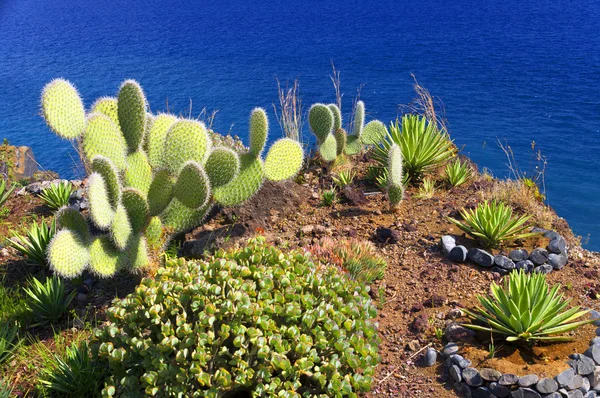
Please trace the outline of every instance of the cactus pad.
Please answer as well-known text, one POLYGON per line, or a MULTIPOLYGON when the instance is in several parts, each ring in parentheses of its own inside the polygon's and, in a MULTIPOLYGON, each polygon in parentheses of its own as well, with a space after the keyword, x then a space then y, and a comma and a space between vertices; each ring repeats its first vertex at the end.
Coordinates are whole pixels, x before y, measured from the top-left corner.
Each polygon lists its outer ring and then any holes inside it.
POLYGON ((204 206, 208 201, 210 197, 211 191, 209 180, 202 166, 196 162, 190 161, 185 164, 181 171, 173 188, 173 194, 183 205, 193 209, 197 209, 204 206))
POLYGON ((83 136, 83 149, 87 159, 91 161, 94 157, 99 155, 109 158, 119 170, 123 170, 126 165, 127 145, 119 129, 108 116, 100 113, 96 113, 89 116, 85 133, 83 136))
POLYGON ((115 275, 119 267, 119 258, 120 254, 113 245, 108 236, 102 236, 94 239, 90 246, 90 268, 92 272, 100 277, 105 278, 115 275))
POLYGON ((138 150, 143 139, 147 119, 146 114, 147 105, 145 96, 139 84, 133 80, 126 80, 121 86, 118 96, 118 112, 119 124, 130 152, 134 152, 138 150))
POLYGON ((146 240, 142 234, 137 234, 132 237, 130 243, 125 252, 121 254, 121 260, 126 268, 130 270, 137 270, 146 267, 150 262, 146 240))
POLYGON ((250 153, 240 156, 240 171, 236 177, 227 184, 213 190, 214 199, 220 204, 226 206, 233 206, 241 203, 245 201, 255 194, 260 188, 263 182, 264 175, 262 162, 260 158, 256 158, 250 153))
POLYGON ((90 241, 90 234, 87 222, 83 215, 76 209, 68 207, 63 207, 56 213, 55 218, 57 225, 60 229, 67 229, 77 234, 82 243, 86 243, 90 241))
POLYGON ((341 155, 343 154, 346 147, 347 140, 347 136, 346 131, 342 128, 338 128, 335 132, 334 136, 336 141, 336 152, 337 156, 341 155))
POLYGON ((132 188, 127 188, 123 190, 121 201, 127 212, 132 231, 135 233, 141 232, 146 226, 149 220, 149 211, 147 203, 141 192, 132 188))
POLYGON ((238 155, 231 149, 223 147, 219 147, 212 150, 204 166, 205 171, 209 178, 211 187, 215 188, 226 184, 232 180, 239 172, 240 166, 240 161, 238 155))
POLYGON ((266 142, 268 134, 268 119, 265 110, 262 108, 255 108, 251 113, 249 127, 249 152, 256 157, 260 157, 266 142))
POLYGON ((279 181, 291 178, 301 169, 303 162, 303 149, 299 142, 289 138, 282 138, 274 143, 269 150, 264 163, 264 173, 266 178, 272 181, 279 181))
POLYGON ((169 130, 177 120, 175 116, 168 114, 159 114, 154 120, 145 138, 148 158, 150 165, 154 168, 165 166, 163 158, 165 149, 165 145, 167 134, 169 130))
POLYGON ((78 233, 65 229, 58 232, 53 238, 48 247, 48 259, 52 270, 58 275, 65 278, 73 278, 80 275, 88 265, 90 260, 90 254, 84 242, 79 238, 78 233))
POLYGON ((364 123, 365 117, 365 109, 363 101, 357 101, 354 112, 354 118, 352 135, 359 137, 361 137, 363 132, 364 123))
POLYGON ((362 149, 362 143, 359 136, 354 135, 349 135, 347 136, 346 145, 344 151, 346 155, 355 155, 359 153, 362 149))
POLYGON ((92 173, 88 179, 88 197, 90 209, 90 216, 95 225, 100 229, 105 230, 109 228, 113 220, 115 213, 111 205, 106 185, 102 176, 97 173, 92 173))
POLYGON ((361 140, 363 144, 368 145, 376 145, 383 141, 387 134, 387 130, 384 124, 378 120, 373 120, 364 127, 363 132, 361 136, 361 140))
POLYGON ((140 191, 146 197, 152 181, 152 169, 145 154, 142 150, 139 150, 127 156, 127 164, 124 176, 124 182, 125 186, 134 188, 140 191))
POLYGON ((148 201, 149 211, 151 216, 157 215, 164 210, 172 199, 173 181, 167 169, 164 169, 156 171, 148 192, 148 201))
POLYGON ((115 209, 120 200, 121 188, 118 175, 118 171, 110 159, 102 156, 97 156, 92 159, 91 166, 91 170, 96 173, 100 174, 103 178, 109 201, 113 209, 115 209))
POLYGON ((132 227, 128 215, 126 208, 121 204, 117 207, 110 230, 112 240, 117 248, 121 251, 125 249, 132 234, 132 227))
POLYGON ((150 221, 144 233, 145 237, 146 237, 147 243, 151 248, 156 249, 160 248, 162 244, 163 232, 162 223, 159 217, 155 216, 150 219, 150 221))
POLYGON ((326 139, 326 140, 319 145, 319 153, 324 161, 331 162, 335 160, 337 156, 337 142, 334 136, 330 134, 326 139))
POLYGON ((120 128, 118 117, 118 103, 116 98, 112 97, 102 97, 95 101, 91 108, 90 113, 101 113, 109 117, 113 122, 116 126, 120 128))
POLYGON ((332 113, 334 118, 334 121, 332 131, 335 132, 339 129, 342 128, 342 117, 340 108, 335 104, 329 104, 328 106, 332 113))
POLYGON ((169 204, 165 210, 160 214, 160 218, 167 232, 171 234, 175 234, 187 231, 196 226, 201 224, 211 207, 210 203, 199 209, 195 210, 185 206, 181 202, 175 198, 169 204))
POLYGON ((75 87, 68 81, 61 79, 55 79, 46 85, 43 90, 41 102, 43 114, 46 122, 53 131, 60 136, 67 139, 76 139, 84 132, 86 124, 85 111, 82 101, 75 87))
POLYGON ((318 103, 313 105, 312 105, 309 111, 309 124, 311 129, 317 138, 318 143, 321 144, 330 136, 334 125, 334 116, 328 106, 323 104, 318 103))
POLYGON ((202 165, 211 149, 211 142, 204 124, 198 121, 186 120, 180 120, 172 125, 167 135, 165 149, 165 166, 174 174, 178 174, 181 169, 187 161, 195 161, 202 165))

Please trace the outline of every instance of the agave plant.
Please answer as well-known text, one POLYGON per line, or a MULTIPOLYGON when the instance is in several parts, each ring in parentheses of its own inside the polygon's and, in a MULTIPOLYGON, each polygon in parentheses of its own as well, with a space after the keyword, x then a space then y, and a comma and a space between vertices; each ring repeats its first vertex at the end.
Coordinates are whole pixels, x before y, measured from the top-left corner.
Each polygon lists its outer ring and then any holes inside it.
POLYGON ((77 291, 73 290, 70 294, 66 295, 65 286, 63 280, 55 276, 46 279, 45 283, 40 282, 37 278, 33 277, 30 282, 30 288, 24 288, 25 293, 29 296, 28 305, 30 311, 38 321, 34 326, 38 326, 50 322, 55 322, 66 312, 77 291))
POLYGON ((7 190, 6 180, 2 180, 0 183, 0 207, 4 206, 5 202, 7 201, 9 197, 15 189, 16 187, 14 185, 7 190))
POLYGON ((469 166, 467 162, 463 162, 458 159, 447 164, 445 169, 448 182, 455 187, 464 184, 472 175, 472 171, 469 166))
POLYGON ((18 327, 5 323, 2 325, 0 325, 0 364, 7 362, 15 351, 18 346, 18 327))
POLYGON ((27 261, 32 264, 36 264, 44 266, 47 264, 46 253, 46 249, 56 232, 56 224, 54 220, 49 226, 42 220, 41 224, 33 223, 25 236, 13 232, 14 238, 9 240, 9 245, 17 250, 26 257, 27 261))
POLYGON ((57 184, 53 184, 43 190, 39 195, 39 196, 51 210, 57 210, 62 207, 68 205, 73 189, 72 185, 68 182, 62 181, 57 184))
POLYGON ((559 335, 596 320, 594 319, 574 322, 579 318, 588 313, 590 310, 580 310, 580 307, 574 307, 565 311, 571 299, 564 299, 563 294, 558 292, 562 285, 558 284, 550 289, 545 274, 537 273, 527 274, 522 270, 511 273, 509 280, 504 282, 504 287, 499 286, 493 281, 491 285, 491 297, 478 296, 479 301, 484 308, 478 307, 472 311, 464 309, 468 317, 481 323, 486 326, 471 323, 463 325, 472 329, 505 335, 507 341, 512 342, 521 340, 526 342, 545 341, 554 342, 571 341, 571 337, 559 335))
POLYGON ((397 120, 391 124, 385 140, 375 147, 373 157, 379 164, 381 168, 387 167, 387 156, 389 149, 394 143, 400 147, 402 153, 405 173, 411 181, 420 178, 427 171, 440 166, 456 155, 456 149, 447 132, 438 128, 436 123, 428 121, 424 116, 414 115, 403 115, 401 123, 397 120))
POLYGON ((345 170, 340 172, 336 175, 332 176, 332 179, 334 183, 339 189, 343 189, 343 188, 352 184, 356 175, 355 171, 349 170, 345 170))
POLYGON ((448 219, 466 233, 480 240, 487 247, 496 247, 504 241, 525 238, 537 235, 540 233, 523 233, 528 227, 524 224, 530 219, 531 215, 525 215, 518 217, 513 217, 513 209, 509 206, 501 202, 494 201, 490 202, 486 201, 478 204, 475 209, 462 209, 460 213, 465 222, 461 222, 448 216, 448 219))

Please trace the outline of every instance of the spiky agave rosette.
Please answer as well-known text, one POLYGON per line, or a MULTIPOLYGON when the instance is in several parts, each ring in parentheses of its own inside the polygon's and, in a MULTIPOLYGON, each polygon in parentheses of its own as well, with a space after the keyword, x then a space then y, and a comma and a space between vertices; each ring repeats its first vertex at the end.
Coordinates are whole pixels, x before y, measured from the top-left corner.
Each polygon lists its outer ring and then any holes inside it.
POLYGON ((56 216, 60 230, 50 244, 47 255, 52 269, 60 276, 70 278, 79 276, 86 268, 100 276, 109 277, 122 269, 135 270, 158 264, 159 254, 172 237, 200 225, 214 204, 233 206, 245 201, 258 191, 265 178, 275 181, 291 178, 301 169, 304 151, 299 143, 286 137, 273 143, 264 161, 261 157, 268 135, 268 119, 264 109, 253 109, 250 120, 250 149, 243 154, 228 148, 214 146, 206 127, 202 122, 162 113, 155 115, 149 113, 146 98, 139 84, 131 79, 122 83, 117 97, 103 97, 96 101, 87 114, 76 88, 67 80, 57 79, 45 86, 42 95, 43 115, 50 128, 62 138, 80 140, 85 163, 89 166, 88 187, 89 213, 87 218, 74 209, 62 208, 56 216), (90 220, 95 228, 88 227, 90 220))

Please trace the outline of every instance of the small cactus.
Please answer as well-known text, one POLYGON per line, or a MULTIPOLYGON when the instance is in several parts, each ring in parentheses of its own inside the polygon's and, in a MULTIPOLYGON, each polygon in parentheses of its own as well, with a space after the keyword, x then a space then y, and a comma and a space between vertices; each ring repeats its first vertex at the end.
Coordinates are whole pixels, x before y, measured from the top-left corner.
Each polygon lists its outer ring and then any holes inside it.
POLYGON ((400 148, 396 143, 390 147, 388 154, 388 197, 391 208, 397 208, 403 199, 404 191, 402 182, 403 176, 403 171, 402 164, 403 160, 400 148))
POLYGON ((259 107, 252 111, 250 121, 250 147, 247 153, 239 153, 224 147, 213 147, 213 141, 203 123, 166 114, 150 115, 144 93, 137 82, 129 79, 123 83, 116 97, 102 97, 93 104, 90 114, 86 115, 80 97, 71 83, 58 79, 47 85, 42 94, 43 114, 50 128, 61 137, 80 140, 83 148, 84 162, 91 167, 88 180, 89 220, 101 233, 92 235, 86 218, 73 209, 62 209, 57 214, 57 221, 61 229, 50 243, 47 253, 50 265, 57 275, 68 278, 76 277, 87 269, 101 277, 109 277, 122 269, 133 271, 150 265, 173 236, 200 225, 214 204, 234 205, 244 202, 259 190, 265 178, 275 181, 291 178, 301 169, 304 151, 298 142, 287 139, 276 141, 268 152, 264 163, 261 157, 267 140, 268 119, 265 111, 259 107))

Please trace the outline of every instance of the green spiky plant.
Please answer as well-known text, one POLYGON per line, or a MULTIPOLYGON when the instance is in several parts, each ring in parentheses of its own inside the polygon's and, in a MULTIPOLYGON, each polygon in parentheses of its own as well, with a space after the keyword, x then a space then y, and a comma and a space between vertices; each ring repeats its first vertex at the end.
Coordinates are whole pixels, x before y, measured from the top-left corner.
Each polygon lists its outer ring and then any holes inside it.
POLYGON ((91 234, 87 219, 73 209, 63 208, 56 216, 60 229, 49 246, 48 257, 52 269, 60 276, 70 278, 78 276, 87 268, 101 277, 113 276, 120 269, 134 270, 157 266, 160 253, 172 237, 200 225, 214 204, 233 206, 245 201, 258 191, 264 180, 279 181, 293 177, 302 167, 303 151, 299 142, 286 138, 280 139, 271 146, 263 161, 262 157, 268 133, 268 120, 264 110, 258 107, 252 111, 250 119, 250 143, 248 152, 238 153, 229 148, 214 145, 204 124, 196 120, 184 119, 168 114, 150 114, 145 96, 139 84, 131 79, 123 82, 116 98, 104 97, 96 101, 87 115, 81 99, 73 84, 58 78, 47 85, 42 92, 42 111, 48 126, 62 138, 78 140, 90 172, 88 179, 89 221, 104 234, 91 234))
POLYGON ((351 134, 347 134, 346 130, 342 126, 342 116, 340 108, 335 104, 326 105, 321 103, 313 104, 309 111, 309 121, 310 129, 316 137, 319 153, 322 159, 326 162, 332 162, 337 160, 345 155, 356 155, 361 151, 364 145, 375 145, 385 137, 386 131, 385 126, 379 120, 374 120, 370 122, 365 126, 365 111, 363 101, 357 101, 355 108, 351 134))
POLYGON ((447 181, 451 186, 456 187, 461 185, 468 181, 472 177, 473 173, 468 163, 465 160, 464 162, 459 159, 455 159, 455 160, 447 164, 445 169, 447 181))
POLYGON ((56 233, 56 221, 54 220, 48 226, 43 219, 40 224, 34 222, 26 233, 26 237, 13 231, 13 238, 8 240, 8 244, 20 252, 25 257, 27 262, 31 264, 45 266, 47 265, 46 251, 50 242, 56 233))
POLYGON ((465 309, 465 313, 473 320, 480 322, 463 325, 472 329, 504 335, 509 342, 521 341, 528 342, 542 341, 553 342, 569 341, 573 338, 559 335, 572 330, 580 326, 596 321, 595 319, 573 322, 590 311, 580 309, 580 307, 574 307, 564 311, 571 300, 563 298, 563 294, 558 292, 561 287, 559 283, 550 289, 545 274, 539 273, 526 274, 523 270, 511 272, 509 280, 505 280, 504 287, 499 286, 493 281, 491 285, 491 297, 477 296, 483 308, 477 307, 473 311, 465 309))
POLYGON ((73 189, 72 185, 67 181, 62 181, 57 184, 53 184, 43 190, 39 195, 39 196, 44 202, 51 210, 57 210, 62 207, 68 205, 73 189))
POLYGON ((4 205, 12 193, 16 188, 16 185, 12 185, 7 191, 7 181, 3 179, 0 183, 0 207, 4 206, 4 205))
POLYGON ((47 278, 44 283, 40 282, 37 278, 32 277, 28 288, 23 288, 28 297, 28 308, 30 312, 37 321, 33 326, 37 326, 52 322, 57 322, 67 310, 77 292, 75 289, 67 295, 64 281, 56 276, 52 276, 47 278))

